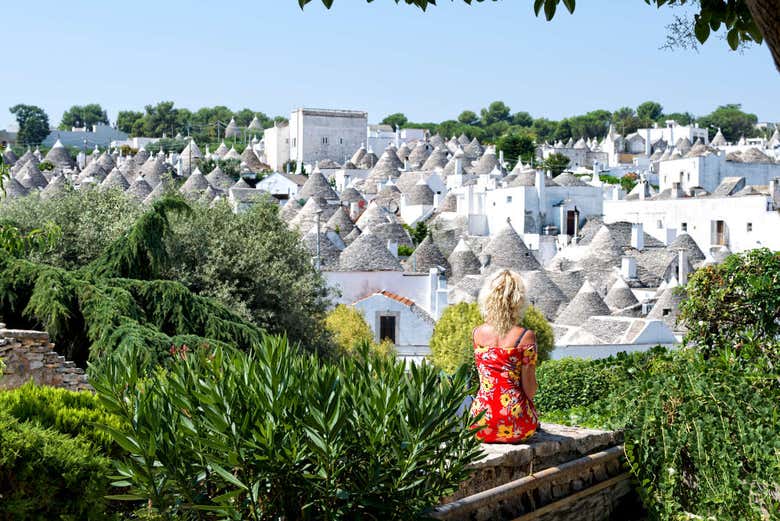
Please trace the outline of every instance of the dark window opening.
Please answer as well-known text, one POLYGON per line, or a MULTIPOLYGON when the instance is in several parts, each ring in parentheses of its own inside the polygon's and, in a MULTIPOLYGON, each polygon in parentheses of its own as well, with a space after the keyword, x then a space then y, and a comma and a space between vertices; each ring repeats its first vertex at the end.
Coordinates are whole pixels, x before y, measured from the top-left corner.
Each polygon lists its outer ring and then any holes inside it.
POLYGON ((396 316, 380 316, 380 341, 388 339, 394 344, 396 344, 396 316))

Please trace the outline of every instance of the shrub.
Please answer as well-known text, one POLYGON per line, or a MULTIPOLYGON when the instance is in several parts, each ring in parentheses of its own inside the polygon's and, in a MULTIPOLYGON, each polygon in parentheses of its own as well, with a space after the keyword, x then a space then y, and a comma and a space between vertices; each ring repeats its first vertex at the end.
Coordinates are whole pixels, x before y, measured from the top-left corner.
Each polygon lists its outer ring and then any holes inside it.
POLYGON ((402 245, 398 245, 398 255, 402 257, 407 257, 411 256, 414 252, 414 248, 411 247, 406 245, 400 244, 402 245))
POLYGON ((95 454, 91 444, 39 426, 33 423, 20 422, 0 410, 0 499, 0 519, 18 521, 59 519, 66 520, 100 520, 113 518, 108 512, 106 496, 110 487, 111 462, 108 458, 95 454))
MULTIPOLYGON (((431 359, 434 364, 445 372, 451 373, 456 371, 463 364, 473 365, 474 361, 473 353, 472 336, 473 329, 483 323, 482 317, 477 303, 460 303, 446 308, 442 315, 436 324, 430 341, 431 359)), ((529 306, 521 322, 522 326, 534 331, 536 335, 539 361, 546 360, 553 349, 554 341, 554 335, 551 327, 542 314, 534 306, 529 306)))
POLYGON ((117 466, 131 488, 131 496, 144 500, 148 513, 190 519, 215 519, 411 519, 424 516, 441 497, 453 492, 470 471, 466 467, 480 456, 479 444, 469 426, 469 417, 456 415, 469 386, 465 370, 448 379, 428 364, 407 367, 394 359, 363 352, 364 356, 344 358, 338 365, 324 364, 318 357, 296 353, 284 338, 268 336, 258 350, 248 353, 219 348, 175 351, 176 361, 168 373, 158 373, 147 380, 139 380, 131 364, 118 355, 93 383, 107 408, 124 419, 122 430, 113 430, 116 441, 132 455, 117 466))
POLYGON ((40 171, 50 171, 54 169, 55 168, 54 164, 49 161, 45 160, 39 163, 38 167, 40 171))
POLYGON ((100 425, 108 425, 115 428, 119 427, 119 420, 105 411, 96 395, 89 392, 75 392, 52 387, 38 386, 30 382, 17 389, 0 392, 0 410, 20 421, 34 423, 45 429, 50 429, 72 437, 80 437, 96 446, 103 454, 118 453, 117 448, 110 437, 100 425))
POLYGON ((373 333, 360 311, 353 307, 340 304, 328 313, 325 319, 325 326, 331 335, 340 355, 354 355, 364 346, 368 346, 373 351, 386 356, 393 354, 394 348, 392 342, 384 341, 380 343, 375 342, 373 333))

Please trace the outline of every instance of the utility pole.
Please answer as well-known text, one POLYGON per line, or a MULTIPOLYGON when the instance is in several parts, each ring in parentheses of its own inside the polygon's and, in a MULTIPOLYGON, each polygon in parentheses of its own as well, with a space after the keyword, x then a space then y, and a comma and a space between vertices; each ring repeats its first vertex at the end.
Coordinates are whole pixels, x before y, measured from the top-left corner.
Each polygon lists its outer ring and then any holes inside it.
POLYGON ((316 211, 316 231, 317 235, 316 242, 316 250, 315 269, 320 272, 321 264, 320 239, 320 224, 322 211, 321 209, 316 211))

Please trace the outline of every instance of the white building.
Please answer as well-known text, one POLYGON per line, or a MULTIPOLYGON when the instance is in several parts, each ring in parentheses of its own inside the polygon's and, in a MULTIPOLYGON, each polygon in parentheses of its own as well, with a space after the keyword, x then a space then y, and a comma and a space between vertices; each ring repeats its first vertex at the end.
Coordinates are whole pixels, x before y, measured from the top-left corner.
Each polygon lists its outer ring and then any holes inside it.
POLYGON ((290 130, 288 122, 275 122, 273 126, 263 131, 263 151, 268 164, 275 171, 280 172, 284 170, 284 166, 290 159, 290 130))
POLYGON ((722 151, 718 152, 708 148, 700 148, 700 153, 695 146, 685 157, 661 161, 658 167, 660 191, 671 189, 678 184, 682 190, 687 191, 695 187, 699 187, 711 193, 727 178, 738 177, 744 177, 747 185, 767 185, 770 179, 780 176, 780 163, 773 162, 771 158, 754 148, 749 149, 740 154, 727 154, 722 151))
POLYGON ((425 129, 393 129, 392 125, 380 124, 377 125, 368 125, 366 143, 367 148, 379 153, 391 145, 395 146, 396 148, 400 147, 401 143, 409 143, 413 141, 422 140, 425 138, 425 129))
POLYGON ((328 159, 341 164, 345 163, 352 155, 365 141, 367 133, 367 113, 360 111, 298 108, 291 113, 289 128, 290 150, 290 158, 296 161, 299 167, 304 164, 313 166, 315 162, 328 159))
POLYGON ((780 251, 780 181, 774 179, 759 187, 751 186, 742 178, 728 178, 710 195, 691 197, 679 190, 663 192, 651 199, 635 199, 604 202, 604 220, 608 223, 623 221, 642 223, 646 233, 667 244, 671 243, 678 234, 685 233, 691 236, 702 251, 717 259, 718 252, 740 252, 751 249, 765 247, 780 251))
POLYGON ((103 124, 95 124, 88 132, 86 128, 72 128, 71 131, 64 131, 54 130, 43 140, 42 145, 50 148, 58 139, 65 147, 86 147, 86 149, 91 149, 96 145, 100 147, 107 147, 114 141, 120 141, 128 139, 128 134, 112 126, 103 124))
POLYGON ((260 180, 255 187, 258 189, 267 192, 277 199, 282 200, 294 199, 305 183, 307 178, 301 175, 276 172, 260 180))

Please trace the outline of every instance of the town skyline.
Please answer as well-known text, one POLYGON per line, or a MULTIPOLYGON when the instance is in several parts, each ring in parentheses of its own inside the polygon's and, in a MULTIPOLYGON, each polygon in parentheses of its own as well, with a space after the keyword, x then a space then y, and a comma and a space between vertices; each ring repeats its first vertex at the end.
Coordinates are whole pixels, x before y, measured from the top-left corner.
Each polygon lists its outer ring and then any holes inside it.
POLYGON ((233 9, 209 13, 209 25, 204 25, 203 10, 186 9, 178 2, 161 6, 141 1, 135 10, 122 13, 122 24, 110 8, 88 1, 66 6, 44 1, 40 9, 50 14, 44 18, 17 5, 7 6, 6 16, 19 22, 6 27, 10 41, 25 41, 24 54, 45 57, 36 61, 15 53, 4 63, 10 82, 3 86, 0 126, 14 121, 7 108, 20 102, 43 106, 55 124, 71 104, 101 103, 114 121, 119 110, 141 110, 146 105, 172 99, 181 108, 221 105, 236 109, 246 106, 273 115, 285 115, 298 106, 330 108, 347 107, 368 111, 373 123, 390 113, 402 111, 413 121, 439 121, 456 117, 459 110, 476 110, 494 100, 502 100, 515 110, 555 119, 602 108, 613 110, 650 99, 660 101, 668 111, 706 114, 721 104, 742 102, 744 111, 759 115, 759 121, 780 121, 780 109, 775 101, 780 82, 765 46, 754 46, 734 54, 717 37, 698 51, 661 51, 673 13, 655 10, 638 2, 617 5, 595 2, 579 5, 576 16, 563 15, 548 23, 533 16, 531 4, 487 3, 470 7, 447 2, 422 15, 417 9, 378 4, 351 6, 336 4, 329 12, 315 2, 302 12, 293 1, 264 6, 257 16, 240 15, 257 8, 246 2, 233 9), (270 53, 264 50, 264 41, 285 41, 270 53), (468 37, 478 25, 493 27, 476 38, 468 37), (106 20, 83 31, 83 21, 92 18, 106 20))

